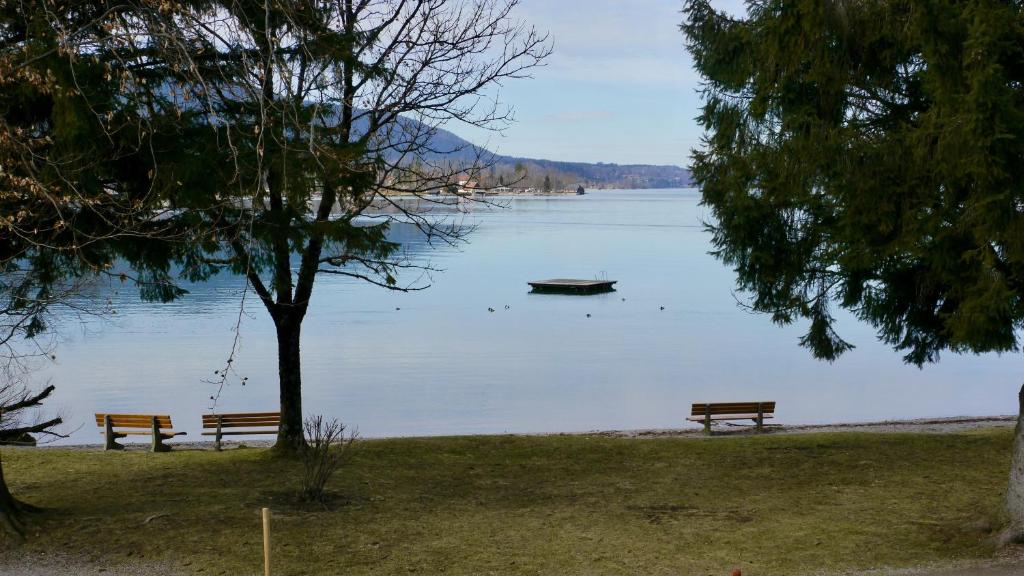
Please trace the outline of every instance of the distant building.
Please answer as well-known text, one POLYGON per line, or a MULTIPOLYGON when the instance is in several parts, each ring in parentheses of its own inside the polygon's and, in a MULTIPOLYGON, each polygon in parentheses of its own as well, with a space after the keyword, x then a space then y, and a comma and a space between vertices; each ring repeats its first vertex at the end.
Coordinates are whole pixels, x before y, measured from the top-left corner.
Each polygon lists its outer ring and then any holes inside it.
POLYGON ((470 195, 474 193, 478 186, 478 182, 476 180, 468 178, 459 178, 456 182, 457 186, 456 193, 460 195, 470 195))

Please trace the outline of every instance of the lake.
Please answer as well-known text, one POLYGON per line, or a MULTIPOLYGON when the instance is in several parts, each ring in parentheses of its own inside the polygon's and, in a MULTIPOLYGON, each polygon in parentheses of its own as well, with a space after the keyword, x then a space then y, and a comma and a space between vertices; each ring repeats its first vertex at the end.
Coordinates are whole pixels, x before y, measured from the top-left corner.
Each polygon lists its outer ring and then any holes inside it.
MULTIPOLYGON (((467 220, 477 225, 467 245, 429 247, 416 235, 399 229, 412 258, 444 270, 424 279, 431 288, 415 293, 394 293, 349 278, 319 277, 302 334, 304 410, 339 418, 366 437, 681 427, 693 401, 777 400, 777 422, 789 424, 1016 413, 1016 393, 1024 374, 1021 355, 943 356, 939 364, 917 369, 879 342, 871 329, 841 314, 840 334, 858 346, 833 364, 816 361, 797 342, 804 326, 779 327, 737 305, 732 272, 708 254, 710 237, 701 224, 709 217, 695 190, 594 191, 584 196, 516 197, 504 209, 474 210, 467 220), (530 294, 526 281, 557 277, 617 279, 616 292, 587 296, 530 294)), ((38 382, 49 379, 58 389, 48 407, 64 414, 73 443, 100 442, 93 412, 170 413, 178 429, 197 439, 201 414, 209 410, 218 387, 208 383, 230 353, 243 284, 239 277, 222 276, 207 284, 189 286, 190 294, 173 304, 142 303, 127 287, 112 297, 117 314, 109 319, 63 320, 56 361, 38 373, 38 382)), ((245 306, 235 370, 249 379, 244 387, 235 381, 222 390, 215 405, 222 412, 277 410, 276 346, 272 322, 251 293, 245 306)))

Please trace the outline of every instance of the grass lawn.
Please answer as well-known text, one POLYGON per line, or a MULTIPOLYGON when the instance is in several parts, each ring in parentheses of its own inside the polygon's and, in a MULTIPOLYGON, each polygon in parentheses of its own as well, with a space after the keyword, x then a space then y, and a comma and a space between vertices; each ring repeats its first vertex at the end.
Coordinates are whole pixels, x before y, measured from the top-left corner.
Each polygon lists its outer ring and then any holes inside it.
POLYGON ((986 557, 993 553, 992 535, 978 525, 997 517, 1007 476, 1012 435, 1008 429, 945 435, 832 433, 789 436, 633 439, 577 436, 525 437, 496 436, 363 441, 330 486, 336 497, 328 509, 295 502, 300 463, 276 458, 263 449, 179 450, 165 454, 37 449, 4 449, 5 471, 15 494, 50 511, 34 519, 28 549, 82 553, 114 563, 142 558, 169 561, 199 574, 262 575, 260 506, 272 507, 275 574, 727 574, 736 566, 751 575, 792 575, 986 557))

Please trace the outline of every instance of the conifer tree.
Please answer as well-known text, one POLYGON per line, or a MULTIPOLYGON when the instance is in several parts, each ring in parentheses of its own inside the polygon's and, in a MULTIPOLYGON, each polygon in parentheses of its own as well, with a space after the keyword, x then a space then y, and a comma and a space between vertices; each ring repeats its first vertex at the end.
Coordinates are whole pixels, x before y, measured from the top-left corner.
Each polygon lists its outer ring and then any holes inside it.
MULTIPOLYGON (((1024 324, 1024 9, 1019 2, 988 0, 949 2, 918 0, 766 0, 747 3, 747 16, 737 18, 715 11, 707 0, 688 1, 682 28, 696 67, 705 81, 700 122, 708 134, 693 157, 693 176, 713 217, 711 227, 716 256, 736 270, 738 287, 751 295, 751 306, 781 324, 804 321, 810 326, 799 342, 820 359, 831 360, 853 347, 836 332, 834 310, 842 307, 877 329, 878 336, 918 366, 939 360, 940 353, 1020 352, 1020 331, 1024 324)), ((1012 539, 1024 534, 1024 386, 1006 502, 1012 539)))

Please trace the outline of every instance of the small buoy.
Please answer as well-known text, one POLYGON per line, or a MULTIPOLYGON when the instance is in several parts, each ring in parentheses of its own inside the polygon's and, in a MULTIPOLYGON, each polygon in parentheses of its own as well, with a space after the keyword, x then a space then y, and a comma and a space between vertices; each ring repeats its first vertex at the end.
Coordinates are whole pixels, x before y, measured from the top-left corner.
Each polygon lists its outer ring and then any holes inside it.
POLYGON ((659 309, 663 311, 665 308, 664 306, 660 306, 660 308, 659 309))
POLYGON ((506 310, 510 309, 510 306, 506 304, 504 307, 506 310))
POLYGON ((624 302, 626 301, 626 298, 623 297, 621 300, 624 302))
POLYGON ((395 309, 396 311, 400 311, 401 309, 400 307, 396 307, 395 309))
POLYGON ((586 315, 587 318, 590 318, 591 316, 590 312, 589 314, 588 312, 586 315))
POLYGON ((496 310, 490 307, 488 307, 488 311, 493 313, 496 310))

